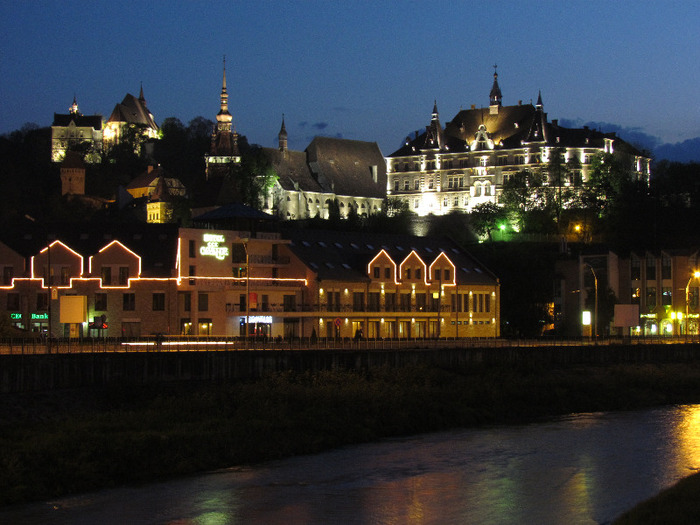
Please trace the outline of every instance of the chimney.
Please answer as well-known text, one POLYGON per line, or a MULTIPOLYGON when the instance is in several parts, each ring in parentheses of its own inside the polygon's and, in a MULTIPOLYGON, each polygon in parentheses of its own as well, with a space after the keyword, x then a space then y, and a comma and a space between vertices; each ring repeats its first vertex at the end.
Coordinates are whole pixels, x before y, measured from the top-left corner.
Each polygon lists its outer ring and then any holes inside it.
POLYGON ((472 104, 471 106, 471 110, 475 110, 476 108, 475 104, 472 104))
POLYGON ((522 104, 522 100, 521 98, 518 102, 518 105, 521 106, 522 104))
POLYGON ((552 122, 553 126, 558 127, 558 119, 553 119, 552 122))

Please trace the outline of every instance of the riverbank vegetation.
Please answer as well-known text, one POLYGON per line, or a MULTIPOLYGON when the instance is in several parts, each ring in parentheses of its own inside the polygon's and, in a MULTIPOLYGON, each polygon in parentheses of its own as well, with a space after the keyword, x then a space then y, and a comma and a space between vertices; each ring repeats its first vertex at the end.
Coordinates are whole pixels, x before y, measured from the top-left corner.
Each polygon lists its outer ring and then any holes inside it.
POLYGON ((481 425, 527 422, 574 412, 624 410, 669 404, 700 402, 700 364, 676 364, 549 368, 521 366, 475 367, 456 371, 423 366, 355 371, 288 372, 271 374, 258 381, 218 384, 187 383, 150 385, 121 384, 97 389, 0 395, 0 505, 48 498, 100 488, 146 482, 208 470, 321 451, 333 447, 376 440, 387 437, 481 425))

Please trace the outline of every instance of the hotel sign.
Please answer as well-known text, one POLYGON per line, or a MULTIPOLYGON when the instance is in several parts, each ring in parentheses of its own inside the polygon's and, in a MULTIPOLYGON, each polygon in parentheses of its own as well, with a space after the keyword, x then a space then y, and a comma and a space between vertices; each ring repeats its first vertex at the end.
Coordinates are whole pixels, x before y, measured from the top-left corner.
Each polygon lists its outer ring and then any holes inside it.
POLYGON ((229 249, 225 246, 220 246, 220 244, 225 243, 225 239, 224 235, 216 234, 203 234, 203 240, 205 245, 200 247, 200 254, 203 256, 210 256, 214 257, 218 260, 224 260, 229 254, 229 249))

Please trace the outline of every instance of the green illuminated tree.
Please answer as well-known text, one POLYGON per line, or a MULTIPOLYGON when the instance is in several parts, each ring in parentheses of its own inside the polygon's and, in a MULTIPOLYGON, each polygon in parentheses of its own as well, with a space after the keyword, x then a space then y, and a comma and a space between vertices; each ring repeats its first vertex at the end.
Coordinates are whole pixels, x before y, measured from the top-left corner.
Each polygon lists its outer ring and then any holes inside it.
POLYGON ((552 215, 551 203, 545 186, 546 174, 539 170, 524 170, 515 174, 504 183, 500 201, 506 211, 517 223, 521 232, 533 229, 533 225, 542 223, 542 217, 548 217, 552 215), (537 220, 532 220, 537 216, 537 220))
POLYGON ((493 203, 483 203, 474 207, 470 215, 470 224, 474 232, 481 237, 486 236, 489 241, 493 241, 491 232, 496 229, 500 228, 507 220, 506 211, 499 206, 493 203))

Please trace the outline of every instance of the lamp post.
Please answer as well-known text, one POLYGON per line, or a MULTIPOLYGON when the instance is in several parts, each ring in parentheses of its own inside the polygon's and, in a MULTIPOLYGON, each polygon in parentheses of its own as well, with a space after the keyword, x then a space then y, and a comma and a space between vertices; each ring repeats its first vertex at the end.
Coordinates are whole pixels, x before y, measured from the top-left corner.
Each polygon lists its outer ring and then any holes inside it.
POLYGON ((690 323, 689 322, 689 287, 692 280, 700 278, 700 271, 695 270, 689 278, 686 285, 685 290, 685 299, 686 313, 685 317, 686 321, 686 340, 688 335, 690 323))
POLYGON ((594 319, 594 326, 595 342, 597 345, 598 335, 598 281, 597 276, 592 266, 588 263, 584 263, 591 271, 593 275, 594 279, 595 298, 594 319))
POLYGON ((249 238, 244 238, 240 240, 242 240, 245 252, 246 258, 246 288, 245 311, 244 338, 245 350, 248 350, 248 337, 249 305, 250 296, 249 289, 249 255, 248 246, 249 238))

